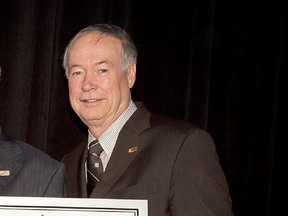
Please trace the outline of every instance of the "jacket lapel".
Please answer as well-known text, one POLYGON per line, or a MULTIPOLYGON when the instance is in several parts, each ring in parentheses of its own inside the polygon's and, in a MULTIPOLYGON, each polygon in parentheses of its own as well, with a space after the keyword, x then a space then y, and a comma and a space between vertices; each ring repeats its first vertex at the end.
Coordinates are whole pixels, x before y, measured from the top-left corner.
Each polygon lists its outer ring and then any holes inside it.
POLYGON ((64 162, 66 169, 67 179, 68 177, 69 181, 67 181, 68 194, 68 197, 87 197, 86 182, 85 168, 85 164, 87 153, 87 141, 84 141, 79 145, 71 152, 63 157, 62 162, 64 162))
POLYGON ((104 197, 108 193, 110 189, 115 183, 123 174, 137 156, 144 148, 146 144, 141 138, 141 133, 145 130, 150 127, 150 114, 142 104, 137 104, 138 109, 136 111, 127 122, 121 131, 113 151, 109 162, 100 182, 99 182, 94 190, 91 195, 91 197, 104 197))
POLYGON ((9 138, 3 134, 1 132, 0 141, 0 156, 1 154, 0 161, 0 190, 1 192, 1 188, 5 187, 16 175, 21 169, 23 165, 24 161, 21 148, 18 145, 16 141, 9 138))

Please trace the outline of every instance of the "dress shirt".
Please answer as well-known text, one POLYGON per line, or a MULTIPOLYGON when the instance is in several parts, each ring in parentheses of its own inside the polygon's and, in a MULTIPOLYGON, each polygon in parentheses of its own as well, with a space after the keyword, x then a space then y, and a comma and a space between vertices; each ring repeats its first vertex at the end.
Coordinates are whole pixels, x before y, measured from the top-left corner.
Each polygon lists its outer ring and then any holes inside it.
MULTIPOLYGON (((98 139, 103 149, 103 151, 100 156, 101 159, 103 164, 103 170, 105 171, 107 165, 110 158, 115 145, 119 134, 124 125, 136 110, 137 108, 133 101, 131 100, 130 104, 126 110, 122 113, 116 121, 111 124, 111 125, 98 139)), ((91 133, 88 129, 88 146, 90 142, 91 142, 96 139, 91 133)))

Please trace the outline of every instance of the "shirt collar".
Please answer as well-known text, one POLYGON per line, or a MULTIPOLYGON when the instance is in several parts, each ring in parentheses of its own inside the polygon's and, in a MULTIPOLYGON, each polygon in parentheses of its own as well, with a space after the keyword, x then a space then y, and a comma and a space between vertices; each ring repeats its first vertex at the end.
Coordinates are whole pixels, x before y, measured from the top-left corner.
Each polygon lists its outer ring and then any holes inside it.
MULTIPOLYGON (((137 108, 134 102, 133 103, 132 99, 127 109, 120 115, 116 121, 112 123, 112 124, 98 139, 104 151, 110 159, 110 157, 111 155, 117 140, 119 134, 124 125, 136 110, 137 108)), ((88 143, 96 139, 91 133, 88 129, 88 143)))

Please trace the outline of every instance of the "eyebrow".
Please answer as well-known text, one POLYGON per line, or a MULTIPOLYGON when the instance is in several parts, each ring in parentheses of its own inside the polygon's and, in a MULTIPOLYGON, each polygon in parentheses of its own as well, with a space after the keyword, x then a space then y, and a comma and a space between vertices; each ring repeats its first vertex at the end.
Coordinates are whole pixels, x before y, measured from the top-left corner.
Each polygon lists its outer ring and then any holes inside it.
MULTIPOLYGON (((97 66, 105 64, 113 66, 113 63, 110 62, 106 60, 102 60, 104 61, 100 61, 93 64, 97 66)), ((70 68, 69 66, 69 70, 76 67, 82 67, 82 66, 78 64, 76 64, 72 65, 70 68)))
POLYGON ((104 61, 96 62, 95 65, 97 65, 108 64, 108 65, 112 63, 108 63, 110 62, 106 60, 102 60, 104 61))

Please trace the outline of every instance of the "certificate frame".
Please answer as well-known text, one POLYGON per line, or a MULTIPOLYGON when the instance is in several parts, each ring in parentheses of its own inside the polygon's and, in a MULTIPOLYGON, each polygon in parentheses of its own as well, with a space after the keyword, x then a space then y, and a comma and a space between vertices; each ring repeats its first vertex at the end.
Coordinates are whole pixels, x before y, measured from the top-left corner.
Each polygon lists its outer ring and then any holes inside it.
POLYGON ((27 197, 5 196, 0 196, 0 215, 3 216, 59 216, 104 216, 148 216, 148 200, 128 199, 106 199, 84 198, 63 198, 41 197, 27 197))

